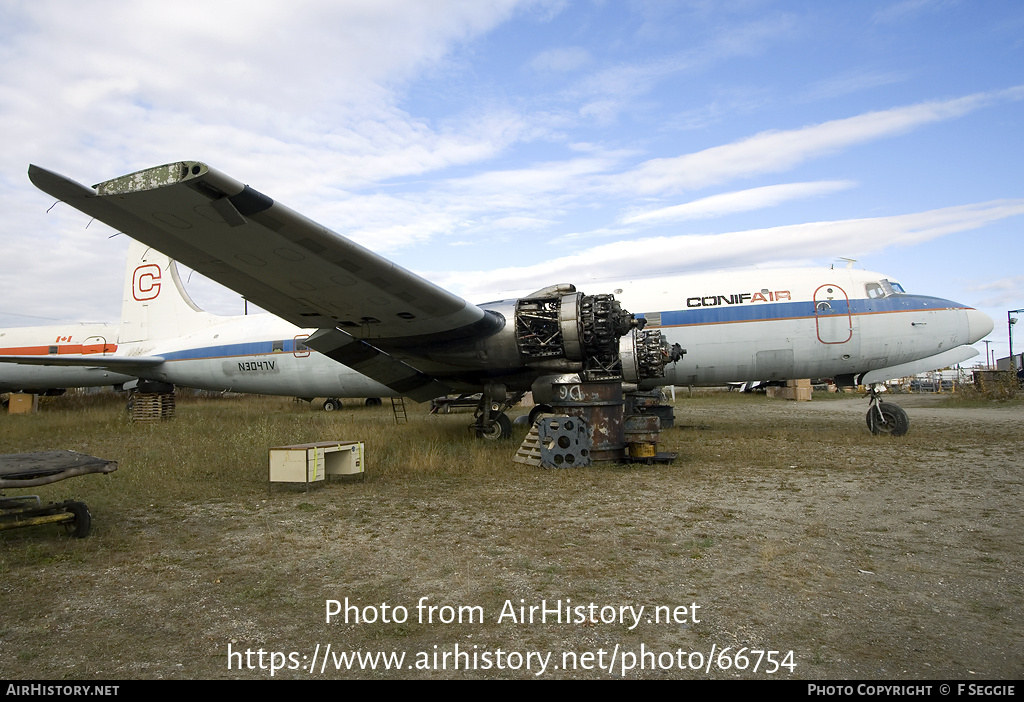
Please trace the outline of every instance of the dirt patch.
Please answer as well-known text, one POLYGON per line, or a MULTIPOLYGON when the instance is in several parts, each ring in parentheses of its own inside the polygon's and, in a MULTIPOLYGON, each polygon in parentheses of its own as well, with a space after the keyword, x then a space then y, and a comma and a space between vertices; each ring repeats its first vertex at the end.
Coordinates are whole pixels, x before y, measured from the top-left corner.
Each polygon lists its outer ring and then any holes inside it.
POLYGON ((1024 675, 1024 584, 1021 495, 1024 408, 1016 407, 946 408, 929 399, 895 397, 911 417, 911 434, 900 439, 872 437, 865 428, 862 398, 801 403, 729 396, 677 401, 677 428, 665 432, 662 448, 681 453, 674 465, 543 471, 511 463, 512 445, 491 447, 488 472, 375 480, 373 452, 367 482, 336 483, 306 492, 282 488, 218 490, 215 497, 156 499, 145 504, 104 497, 94 511, 94 536, 75 541, 41 528, 0 534, 0 676, 7 678, 270 678, 319 678, 347 677, 796 678, 1016 679, 1024 675), (397 671, 395 657, 346 666, 338 656, 351 651, 405 654, 397 671), (327 601, 355 607, 325 622, 327 601))

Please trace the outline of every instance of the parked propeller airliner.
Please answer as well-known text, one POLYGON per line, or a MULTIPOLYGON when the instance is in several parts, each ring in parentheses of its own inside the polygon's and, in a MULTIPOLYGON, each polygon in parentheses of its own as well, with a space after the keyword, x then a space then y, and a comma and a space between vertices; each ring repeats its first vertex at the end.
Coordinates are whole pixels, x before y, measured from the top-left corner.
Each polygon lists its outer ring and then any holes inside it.
MULTIPOLYGON (((509 432, 504 411, 529 388, 542 398, 553 377, 578 373, 584 380, 617 378, 649 388, 661 385, 713 385, 732 381, 832 377, 845 384, 869 384, 962 362, 978 353, 970 346, 992 331, 993 321, 980 311, 940 298, 909 294, 891 277, 853 269, 750 270, 619 280, 603 283, 612 294, 583 295, 570 285, 555 285, 519 299, 473 305, 311 221, 253 189, 199 162, 177 162, 116 178, 90 188, 36 166, 29 167, 30 180, 43 191, 145 244, 131 247, 121 324, 15 329, 0 332, 0 390, 115 384, 138 379, 205 389, 312 397, 378 397, 403 395, 422 402, 451 392, 482 392, 476 425, 480 435, 494 437, 509 432), (185 293, 171 257, 239 293, 273 314, 221 317, 200 310, 185 293)), ((898 427, 900 420, 879 412, 879 428, 898 427)))

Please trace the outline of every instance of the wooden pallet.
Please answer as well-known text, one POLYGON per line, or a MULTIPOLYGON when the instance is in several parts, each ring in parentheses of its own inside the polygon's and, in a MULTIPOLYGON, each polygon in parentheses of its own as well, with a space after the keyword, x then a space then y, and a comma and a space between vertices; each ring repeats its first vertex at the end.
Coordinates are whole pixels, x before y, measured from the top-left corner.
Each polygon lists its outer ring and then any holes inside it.
POLYGON ((175 413, 175 400, 174 393, 134 393, 130 413, 133 422, 156 422, 173 418, 175 413))

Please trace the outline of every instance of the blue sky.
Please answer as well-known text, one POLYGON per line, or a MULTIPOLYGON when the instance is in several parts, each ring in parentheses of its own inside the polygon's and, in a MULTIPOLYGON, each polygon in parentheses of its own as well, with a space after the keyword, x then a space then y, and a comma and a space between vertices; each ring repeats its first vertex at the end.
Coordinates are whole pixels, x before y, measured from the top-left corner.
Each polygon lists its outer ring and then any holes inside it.
MULTIPOLYGON (((845 257, 899 279, 909 291, 941 296, 978 307, 994 317, 993 347, 1001 357, 1007 353, 1006 310, 1024 307, 1021 231, 1024 226, 1024 4, 1014 1, 899 0, 884 2, 449 0, 302 0, 290 2, 25 2, 0 0, 0 200, 4 262, 0 276, 0 327, 45 324, 52 320, 117 321, 127 241, 74 211, 31 188, 24 172, 32 162, 88 184, 172 160, 199 159, 474 301, 504 291, 568 281, 601 293, 601 278, 757 265, 830 265, 845 257)), ((238 297, 194 276, 189 288, 201 304, 222 314, 241 311, 238 297)))

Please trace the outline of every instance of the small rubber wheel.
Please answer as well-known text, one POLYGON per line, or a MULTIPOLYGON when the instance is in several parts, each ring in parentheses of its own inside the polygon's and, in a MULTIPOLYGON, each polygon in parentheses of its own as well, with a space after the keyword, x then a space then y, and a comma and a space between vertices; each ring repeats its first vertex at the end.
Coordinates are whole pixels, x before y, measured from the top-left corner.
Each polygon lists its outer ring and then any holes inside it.
POLYGON ((876 407, 870 408, 866 415, 867 426, 873 434, 884 434, 892 436, 904 436, 909 429, 909 418, 904 410, 896 404, 882 402, 876 407))
POLYGON ((488 431, 478 431, 478 437, 492 441, 509 438, 512 433, 512 422, 504 413, 500 413, 493 416, 494 422, 488 431))
POLYGON ((69 535, 75 538, 85 538, 89 533, 91 529, 91 515, 86 504, 82 502, 72 502, 67 505, 67 510, 76 516, 74 521, 65 523, 65 527, 69 535))
POLYGON ((365 403, 366 406, 381 406, 382 402, 381 398, 377 398, 366 398, 365 403))
POLYGON ((323 407, 324 411, 330 412, 342 409, 342 405, 341 401, 335 398, 329 398, 325 400, 323 407))

